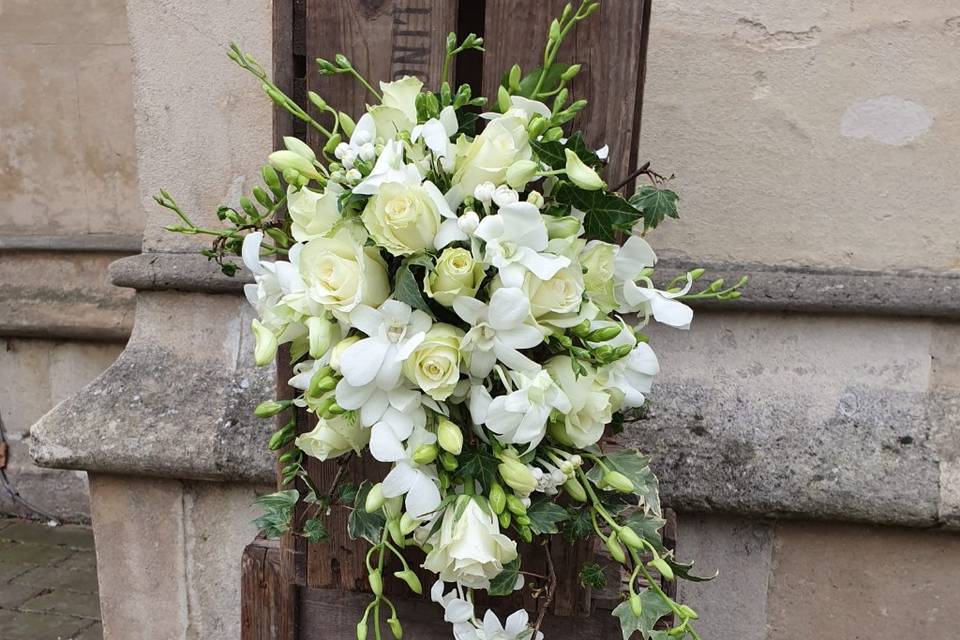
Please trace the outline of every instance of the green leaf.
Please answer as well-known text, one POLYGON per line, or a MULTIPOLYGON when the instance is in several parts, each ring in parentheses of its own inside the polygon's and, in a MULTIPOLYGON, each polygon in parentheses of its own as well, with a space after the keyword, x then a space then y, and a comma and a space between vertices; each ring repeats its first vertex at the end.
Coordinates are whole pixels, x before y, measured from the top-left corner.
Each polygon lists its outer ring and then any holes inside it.
POLYGON ((562 522, 560 528, 565 540, 571 543, 588 538, 594 531, 591 516, 591 509, 584 507, 568 507, 567 512, 568 518, 562 522))
POLYGON ((379 544, 386 521, 385 517, 381 511, 369 513, 365 510, 366 497, 372 487, 371 483, 366 480, 361 484, 354 502, 354 508, 348 520, 348 533, 351 539, 363 538, 374 544, 379 544))
POLYGON ((666 520, 658 516, 640 511, 636 511, 629 515, 623 523, 631 528, 642 538, 649 542, 662 554, 666 552, 660 531, 666 523, 666 520))
POLYGON ((557 504, 547 496, 540 496, 531 503, 527 510, 527 515, 530 519, 530 527, 534 534, 538 535, 549 534, 554 534, 559 532, 558 524, 569 518, 567 511, 561 506, 557 504))
POLYGON ((581 132, 576 132, 564 143, 557 141, 531 141, 530 144, 539 159, 554 169, 564 168, 567 164, 564 149, 569 149, 575 152, 584 163, 597 169, 602 167, 603 163, 594 151, 587 146, 581 132))
POLYGON ((642 213, 619 195, 601 190, 587 191, 576 187, 568 183, 563 183, 557 193, 557 200, 585 213, 583 224, 587 237, 608 242, 614 241, 616 231, 622 231, 629 233, 642 217, 642 213))
POLYGON ((495 577, 491 580, 490 585, 487 591, 491 596, 506 596, 512 594, 518 578, 520 567, 520 559, 518 558, 503 566, 503 570, 495 577))
POLYGON ((677 203, 679 197, 674 191, 667 189, 660 189, 651 185, 645 185, 637 190, 629 199, 630 204, 640 209, 643 213, 645 227, 649 229, 655 228, 665 217, 678 218, 677 203))
POLYGON ((254 501, 263 508, 264 513, 252 522, 269 539, 277 539, 289 531, 294 509, 300 496, 298 490, 293 489, 260 496, 254 501))
MULTIPOLYGON (((640 497, 645 511, 658 516, 662 516, 658 490, 659 484, 655 475, 649 467, 650 458, 633 449, 626 449, 608 454, 603 459, 605 464, 612 470, 618 471, 630 479, 634 486, 634 493, 640 497)), ((587 474, 588 478, 597 485, 605 473, 599 465, 595 465, 587 474)))
POLYGON ((600 589, 606 585, 606 577, 601 566, 594 562, 589 562, 582 565, 579 575, 579 579, 581 586, 600 589))
POLYGON ((395 279, 395 287, 393 298, 407 304, 413 308, 423 311, 435 319, 435 315, 423 296, 422 288, 410 267, 421 267, 428 269, 433 268, 433 259, 426 255, 410 256, 403 261, 397 271, 395 279))
POLYGON ((303 530, 303 536, 311 543, 317 543, 328 538, 329 535, 324 525, 320 519, 316 518, 310 518, 305 522, 303 530))
POLYGON ((459 463, 458 472, 462 477, 469 476, 476 480, 480 481, 485 491, 489 490, 493 482, 497 479, 499 460, 485 451, 481 448, 471 448, 465 447, 458 458, 459 463))
POLYGON ((639 631, 646 640, 653 637, 654 632, 653 628, 660 619, 672 611, 668 604, 658 595, 650 590, 645 590, 639 593, 642 607, 640 616, 635 616, 628 600, 624 601, 614 609, 613 615, 619 619, 624 640, 629 640, 635 632, 639 631))
POLYGON ((693 582, 705 582, 713 580, 720 574, 716 570, 712 576, 699 576, 691 573, 695 562, 684 563, 680 562, 669 556, 663 558, 670 566, 676 577, 693 582))
POLYGON ((356 499, 359 492, 359 487, 355 484, 351 482, 347 482, 339 485, 337 489, 339 500, 342 504, 352 505, 356 503, 356 499))
MULTIPOLYGON (((570 65, 565 63, 553 63, 548 69, 546 75, 540 89, 540 93, 549 93, 559 86, 561 75, 568 69, 570 65)), ((525 97, 532 97, 533 92, 536 87, 543 66, 538 67, 521 79, 518 95, 525 97)), ((501 84, 506 87, 509 87, 508 77, 509 71, 502 77, 501 84)))

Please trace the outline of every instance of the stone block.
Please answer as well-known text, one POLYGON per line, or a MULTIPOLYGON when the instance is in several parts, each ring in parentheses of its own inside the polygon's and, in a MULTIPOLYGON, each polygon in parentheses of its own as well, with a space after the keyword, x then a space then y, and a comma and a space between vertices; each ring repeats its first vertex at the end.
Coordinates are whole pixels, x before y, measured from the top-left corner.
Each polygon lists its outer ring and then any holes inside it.
POLYGON ((37 640, 47 638, 68 638, 91 625, 89 620, 56 614, 24 612, 12 610, 0 609, 0 636, 6 640, 37 640))
POLYGON ((93 534, 90 528, 72 525, 68 525, 52 527, 41 524, 18 521, 0 531, 0 540, 16 541, 38 545, 66 547, 72 549, 92 550, 94 546, 93 534))
POLYGON ((53 613, 95 620, 99 620, 100 616, 99 600, 97 593, 84 593, 55 589, 24 602, 19 606, 20 610, 41 613, 53 613))
POLYGON ((14 542, 2 541, 0 545, 0 563, 12 563, 24 565, 44 565, 61 561, 70 556, 72 551, 64 548, 14 542))
POLYGON ((768 604, 769 640, 812 640, 818 638, 895 638, 920 637, 932 640, 953 640, 960 625, 960 610, 955 606, 956 595, 960 590, 960 537, 951 534, 884 527, 802 522, 798 523, 777 523, 768 604))
POLYGON ((44 561, 45 566, 37 567, 26 572, 14 579, 15 584, 25 585, 47 589, 55 587, 61 590, 78 593, 96 594, 98 590, 98 579, 96 570, 83 569, 69 570, 63 567, 60 560, 54 561, 44 561))

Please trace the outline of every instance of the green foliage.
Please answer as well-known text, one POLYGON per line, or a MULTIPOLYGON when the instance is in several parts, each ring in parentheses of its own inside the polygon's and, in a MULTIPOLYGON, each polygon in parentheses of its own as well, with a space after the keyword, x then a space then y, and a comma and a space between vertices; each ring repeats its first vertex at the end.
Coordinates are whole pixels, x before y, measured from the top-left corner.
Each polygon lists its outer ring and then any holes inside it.
POLYGON ((554 169, 563 169, 566 165, 566 160, 564 149, 569 149, 575 152, 584 163, 596 169, 602 168, 603 163, 594 151, 587 146, 581 132, 576 132, 563 143, 559 141, 549 141, 545 142, 532 140, 530 144, 538 159, 547 164, 554 169))
POLYGON ((351 482, 347 482, 340 484, 337 488, 337 492, 339 500, 342 504, 351 505, 355 504, 360 488, 355 484, 351 482))
POLYGON ((328 538, 329 535, 322 521, 318 518, 314 517, 307 520, 304 524, 302 535, 311 543, 317 543, 328 538))
POLYGON ((489 490, 493 483, 497 480, 499 460, 481 447, 465 447, 457 458, 459 463, 458 474, 464 477, 469 476, 481 483, 485 492, 489 490))
MULTIPOLYGON (((641 498, 644 510, 657 516, 661 515, 661 509, 658 488, 658 480, 649 466, 650 458, 641 454, 637 450, 625 449, 606 455, 603 459, 605 465, 611 470, 618 471, 626 476, 634 484, 634 493, 641 498)), ((604 474, 603 468, 596 464, 587 474, 588 478, 595 484, 599 484, 604 474)))
POLYGON ((487 593, 493 596, 506 596, 512 594, 516 584, 520 569, 520 559, 518 558, 505 565, 501 573, 492 579, 487 593))
POLYGON ((629 198, 629 203, 643 212, 644 224, 647 229, 655 228, 667 217, 676 219, 679 217, 677 208, 678 194, 669 189, 665 189, 650 185, 643 185, 629 198))
POLYGON ((566 541, 572 544, 577 541, 585 539, 591 535, 594 531, 591 516, 592 510, 588 508, 572 507, 568 507, 567 512, 568 518, 561 523, 560 530, 566 541))
POLYGON ((606 577, 601 566, 594 562, 589 562, 582 565, 579 575, 579 579, 580 583, 583 587, 600 589, 606 585, 606 577))
POLYGON ((555 503, 551 497, 540 494, 527 509, 526 515, 530 520, 530 527, 534 534, 538 535, 559 533, 558 525, 569 518, 568 513, 563 507, 555 503))
POLYGON ((644 639, 650 640, 655 637, 653 627, 660 619, 672 611, 668 603, 652 590, 643 590, 639 594, 641 605, 641 615, 637 616, 628 601, 624 601, 614 609, 613 615, 619 619, 622 633, 623 640, 630 640, 634 633, 639 631, 644 639))
POLYGON ((601 190, 587 191, 576 187, 568 183, 563 183, 556 195, 558 201, 576 208, 585 214, 583 224, 587 237, 613 243, 617 231, 629 233, 641 218, 643 214, 619 195, 601 190))
POLYGON ((366 497, 373 485, 368 480, 364 480, 356 494, 354 504, 354 508, 348 520, 348 533, 351 539, 365 539, 373 544, 379 544, 382 536, 383 528, 386 523, 386 519, 381 510, 370 514, 365 509, 366 497))
POLYGON ((636 511, 629 515, 623 523, 628 526, 642 538, 652 544, 659 553, 666 553, 661 534, 661 530, 667 521, 656 515, 645 513, 642 511, 636 511))
POLYGON ((267 539, 275 539, 279 538, 289 531, 294 509, 300 497, 298 490, 293 489, 260 496, 254 501, 263 508, 264 513, 252 522, 262 532, 267 539))
POLYGON ((415 267, 421 267, 428 270, 433 267, 433 259, 427 255, 417 255, 404 259, 396 272, 393 298, 407 304, 413 308, 423 311, 432 317, 436 317, 429 305, 424 298, 421 285, 411 269, 415 267))
POLYGON ((707 576, 699 576, 691 573, 695 562, 684 563, 676 560, 671 556, 665 556, 664 559, 671 568, 675 576, 682 579, 693 582, 704 582, 713 580, 718 576, 719 572, 715 571, 713 575, 707 576))
MULTIPOLYGON (((555 91, 559 86, 561 82, 561 76, 569 69, 571 65, 564 63, 553 63, 548 67, 542 84, 540 88, 540 93, 549 93, 555 91)), ((539 66, 526 75, 520 80, 518 90, 512 92, 513 94, 528 98, 532 98, 540 76, 543 71, 543 66, 539 66)), ((501 84, 505 87, 509 88, 509 71, 501 78, 501 84)))

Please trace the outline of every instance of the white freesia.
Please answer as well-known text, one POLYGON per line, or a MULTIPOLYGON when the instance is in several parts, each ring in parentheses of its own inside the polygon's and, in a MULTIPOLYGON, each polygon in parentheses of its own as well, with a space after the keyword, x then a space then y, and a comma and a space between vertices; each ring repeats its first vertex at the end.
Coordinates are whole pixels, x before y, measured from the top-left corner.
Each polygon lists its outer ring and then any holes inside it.
POLYGON ((499 269, 501 278, 508 287, 516 287, 522 283, 525 272, 529 271, 542 280, 549 280, 561 269, 571 264, 569 258, 540 253, 546 249, 549 240, 546 226, 538 209, 532 204, 525 202, 515 202, 499 209, 499 214, 485 217, 480 223, 475 234, 486 242, 485 260, 499 269))
POLYGON ((656 321, 676 328, 689 329, 693 314, 692 309, 686 305, 674 299, 687 293, 693 282, 689 277, 686 285, 680 292, 670 293, 655 289, 648 278, 642 275, 645 270, 655 266, 657 259, 655 253, 647 242, 638 236, 632 236, 617 250, 614 266, 615 294, 621 306, 619 311, 627 313, 642 312, 646 315, 652 315, 656 321))
POLYGON ((535 448, 545 435, 549 416, 554 409, 562 413, 570 412, 571 406, 569 399, 557 385, 547 371, 542 370, 532 377, 516 372, 508 374, 515 390, 507 394, 493 398, 486 412, 484 421, 488 429, 497 434, 500 441, 506 444, 527 444, 535 448))
POLYGON ((453 625, 453 632, 455 640, 477 640, 477 630, 472 621, 474 617, 474 605, 468 601, 459 586, 444 595, 445 586, 443 580, 437 580, 431 589, 431 599, 442 606, 444 610, 444 620, 453 625))
POLYGON ((415 126, 411 133, 411 141, 415 143, 422 138, 426 146, 440 163, 442 168, 449 173, 453 171, 455 160, 455 147, 450 140, 456 133, 459 127, 455 110, 449 105, 442 109, 438 117, 428 120, 424 124, 415 126))
POLYGON ((529 616, 527 612, 521 609, 508 616, 505 624, 501 624, 500 620, 492 610, 488 610, 484 616, 482 627, 478 632, 478 640, 542 640, 544 636, 542 632, 536 632, 535 638, 529 624, 529 616))
POLYGON ((585 448, 596 443, 602 437, 605 426, 612 420, 612 400, 609 394, 593 372, 582 373, 575 376, 571 360, 568 356, 555 356, 544 366, 569 399, 571 406, 570 410, 563 414, 556 430, 551 432, 561 441, 565 440, 579 448, 585 448))
POLYGON ((622 396, 620 408, 633 408, 642 406, 645 401, 645 394, 650 392, 654 378, 659 372, 659 365, 657 357, 649 344, 641 342, 625 357, 620 359, 601 369, 598 373, 604 384, 614 392, 622 396))
POLYGON ((432 547, 423 564, 424 568, 436 573, 444 582, 455 582, 469 588, 488 588, 491 580, 501 572, 504 566, 517 558, 516 542, 501 533, 496 516, 482 507, 470 496, 461 496, 444 511, 441 527, 431 541, 432 547))
POLYGON ((494 292, 488 304, 474 298, 463 296, 457 297, 452 304, 455 312, 472 327, 461 341, 461 351, 468 354, 470 375, 481 379, 489 374, 498 360, 513 369, 524 371, 535 371, 541 367, 518 351, 534 347, 542 342, 543 338, 539 330, 525 323, 531 307, 525 294, 518 288, 501 288, 494 292))
POLYGON ((371 172, 365 179, 353 188, 353 193, 360 195, 375 195, 382 184, 389 182, 414 185, 419 185, 424 179, 415 164, 404 163, 403 142, 391 140, 386 143, 371 172))
MULTIPOLYGON (((422 427, 416 427, 405 444, 405 456, 397 462, 382 482, 383 495, 388 498, 405 496, 405 511, 413 518, 425 518, 439 507, 441 500, 436 470, 433 465, 419 465, 413 459, 414 454, 421 445, 436 443, 436 436, 422 427)), ((377 436, 374 434, 370 445, 377 436)))
POLYGON ((248 234, 244 239, 241 252, 245 266, 254 275, 255 283, 244 285, 244 292, 247 299, 257 312, 259 319, 254 327, 258 345, 258 360, 272 360, 271 353, 275 353, 275 345, 287 343, 306 334, 307 330, 301 321, 302 315, 285 303, 284 274, 288 274, 293 270, 290 262, 280 261, 272 262, 260 260, 260 255, 263 233, 258 231, 248 234))

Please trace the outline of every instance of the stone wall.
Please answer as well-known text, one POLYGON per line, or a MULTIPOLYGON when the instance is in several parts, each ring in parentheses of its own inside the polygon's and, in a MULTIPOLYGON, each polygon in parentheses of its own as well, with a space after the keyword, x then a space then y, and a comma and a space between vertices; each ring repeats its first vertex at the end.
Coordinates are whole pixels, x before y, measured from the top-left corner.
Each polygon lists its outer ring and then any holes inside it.
MULTIPOLYGON (((133 103, 130 85, 131 57, 123 0, 46 1, 13 0, 0 3, 0 55, 4 60, 0 83, 0 314, 0 410, 10 447, 7 475, 21 495, 40 509, 68 521, 89 519, 85 473, 47 470, 34 466, 27 452, 30 425, 59 401, 76 393, 111 363, 121 351, 133 323, 133 294, 110 285, 106 272, 108 263, 139 250, 144 217, 136 195, 136 166, 133 145, 133 103)), ((38 517, 36 513, 12 502, 6 492, 0 492, 0 511, 38 517)))

